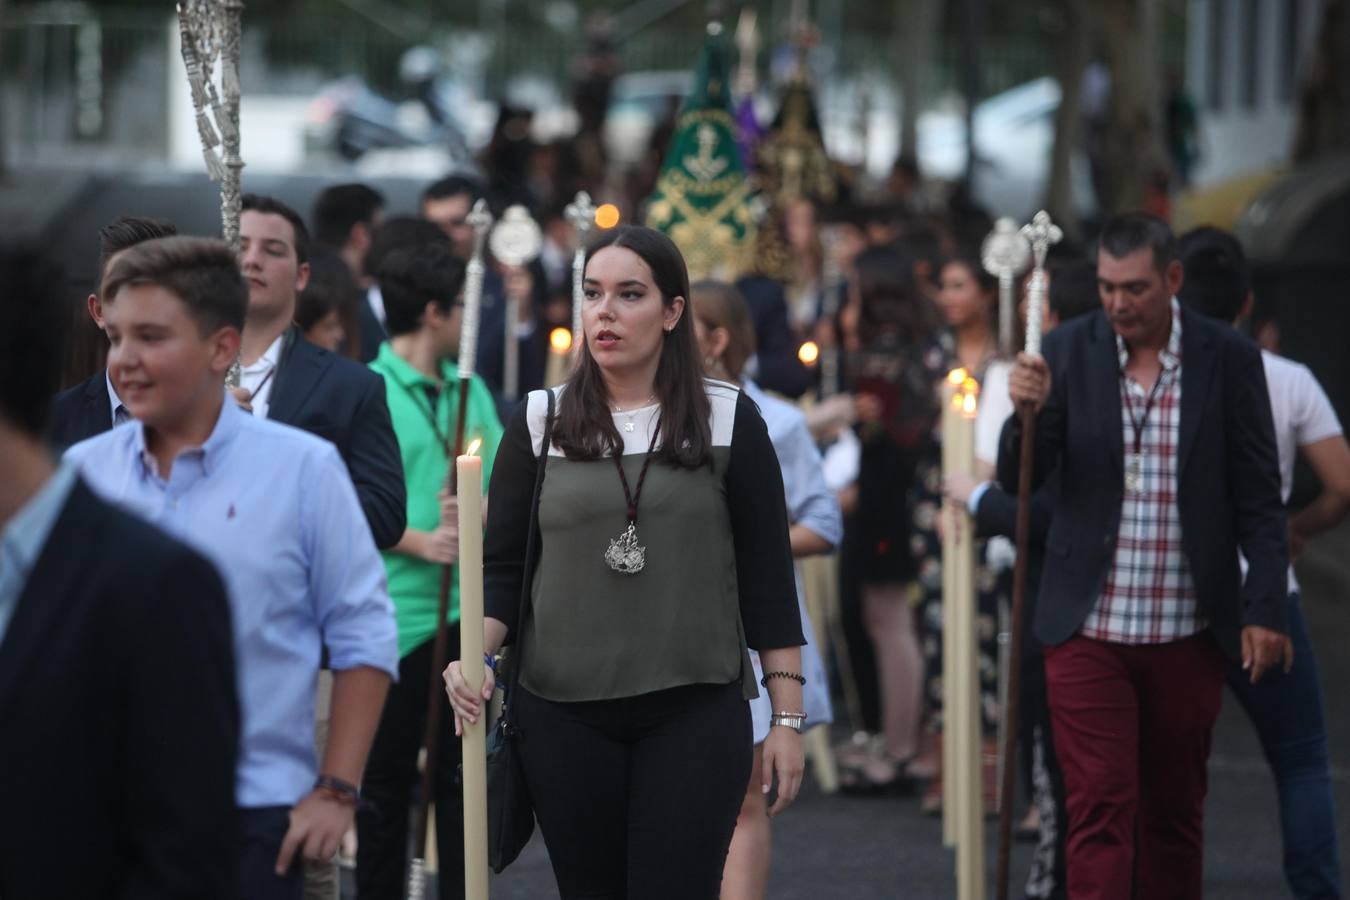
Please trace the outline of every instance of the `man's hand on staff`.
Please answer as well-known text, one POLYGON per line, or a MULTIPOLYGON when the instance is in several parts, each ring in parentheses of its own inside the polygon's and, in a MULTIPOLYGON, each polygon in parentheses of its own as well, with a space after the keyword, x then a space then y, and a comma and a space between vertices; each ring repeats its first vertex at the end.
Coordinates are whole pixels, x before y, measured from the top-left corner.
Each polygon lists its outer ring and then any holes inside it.
POLYGON ((495 676, 491 668, 484 663, 484 680, 481 692, 475 693, 464 676, 460 660, 450 661, 443 673, 447 696, 454 712, 455 736, 463 736, 463 722, 475 723, 482 712, 482 704, 490 699, 495 688, 495 676))
POLYGON ((447 565, 456 563, 458 559, 459 544, 457 524, 442 524, 432 531, 423 533, 421 544, 421 555, 425 561, 438 564, 447 565))
POLYGON ((327 862, 333 859, 345 834, 352 825, 355 806, 321 790, 315 790, 303 798, 290 812, 290 823, 275 864, 275 871, 280 878, 290 869, 296 852, 300 851, 305 859, 314 862, 327 862))
POLYGON ((1019 408, 1025 404, 1031 404, 1035 413, 1039 413, 1048 398, 1051 388, 1051 376, 1048 366, 1043 357, 1025 353, 1019 353, 1009 377, 1009 394, 1015 406, 1019 408))
POLYGON ((1286 673, 1290 671, 1294 661, 1294 653, 1291 640, 1285 635, 1271 629, 1253 625, 1242 628, 1241 636, 1242 662, 1244 671, 1249 671, 1251 684, 1256 684, 1267 670, 1277 667, 1283 662, 1283 669, 1286 673))

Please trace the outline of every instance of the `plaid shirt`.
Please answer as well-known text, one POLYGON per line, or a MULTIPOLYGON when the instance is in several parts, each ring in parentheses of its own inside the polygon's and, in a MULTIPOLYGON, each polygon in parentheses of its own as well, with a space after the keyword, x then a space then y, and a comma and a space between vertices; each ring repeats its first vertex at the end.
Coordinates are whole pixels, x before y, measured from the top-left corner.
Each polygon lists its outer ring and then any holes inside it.
POLYGON ((1207 624, 1199 610, 1192 576, 1182 543, 1182 530, 1177 501, 1177 452, 1179 443, 1182 378, 1180 306, 1172 299, 1172 327, 1167 346, 1159 355, 1163 366, 1149 411, 1150 396, 1136 380, 1124 374, 1129 356, 1124 340, 1116 337, 1121 374, 1120 383, 1126 472, 1135 448, 1136 426, 1140 425, 1139 489, 1131 491, 1127 479, 1113 563, 1097 603, 1080 631, 1086 637, 1114 643, 1155 644, 1179 640, 1203 630, 1207 624))

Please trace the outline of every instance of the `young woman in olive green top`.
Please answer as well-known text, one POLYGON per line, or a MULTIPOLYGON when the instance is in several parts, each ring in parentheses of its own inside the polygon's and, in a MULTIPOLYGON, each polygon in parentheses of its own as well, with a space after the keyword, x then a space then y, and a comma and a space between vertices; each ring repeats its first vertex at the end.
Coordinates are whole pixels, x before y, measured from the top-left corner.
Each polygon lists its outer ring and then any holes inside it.
MULTIPOLYGON (((538 509, 538 560, 525 560, 533 490, 545 425, 547 396, 533 393, 507 427, 493 473, 485 550, 485 646, 493 652, 509 640, 521 645, 522 666, 512 712, 521 765, 563 897, 715 898, 751 764, 752 738, 747 698, 758 694, 747 648, 759 650, 776 718, 762 749, 766 793, 777 782, 776 814, 795 798, 802 775, 800 630, 781 474, 762 418, 737 387, 704 379, 686 303, 690 288, 684 261, 672 241, 649 228, 623 227, 603 233, 587 254, 581 364, 560 391, 538 509), (523 623, 515 621, 526 577, 532 588, 523 623)), ((481 697, 470 690, 456 661, 444 675, 457 723, 476 720, 495 683, 490 668, 481 697)))

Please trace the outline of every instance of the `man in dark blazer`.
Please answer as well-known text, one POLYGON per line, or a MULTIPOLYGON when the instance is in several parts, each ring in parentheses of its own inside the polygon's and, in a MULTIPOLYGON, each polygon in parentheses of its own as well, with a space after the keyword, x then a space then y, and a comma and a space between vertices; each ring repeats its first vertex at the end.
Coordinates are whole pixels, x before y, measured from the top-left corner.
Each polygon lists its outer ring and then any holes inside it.
POLYGON ((752 274, 737 279, 736 286, 747 300, 752 316, 758 349, 754 358, 756 382, 766 389, 794 399, 801 397, 814 383, 814 375, 798 358, 798 343, 793 334, 789 323, 785 289, 782 283, 762 275, 752 274))
POLYGON ((293 323, 296 298, 307 278, 308 233, 295 210, 270 197, 245 194, 242 203, 240 265, 249 287, 249 306, 241 351, 242 377, 234 396, 256 414, 308 431, 333 443, 346 463, 377 547, 390 548, 402 538, 406 522, 406 496, 401 457, 388 410, 383 380, 365 366, 304 341, 293 323))
POLYGON ((11 813, 0 819, 0 897, 78 900, 235 897, 236 826, 234 779, 238 716, 229 610, 221 580, 208 561, 157 529, 100 501, 70 467, 56 468, 42 438, 60 345, 61 305, 51 289, 62 280, 33 256, 0 252, 0 549, 0 772, 0 806, 11 813))
MULTIPOLYGON (((1045 339, 1044 356, 1020 355, 1009 380, 1012 399, 1039 409, 1034 466, 1037 485, 1053 470, 1059 477, 1034 626, 1043 643, 1053 730, 1067 789, 1069 897, 1096 900, 1201 897, 1205 770, 1228 657, 1241 658, 1253 680, 1286 660, 1286 529, 1271 412, 1259 350, 1230 329, 1183 310, 1174 298, 1183 278, 1171 231, 1160 219, 1129 213, 1106 223, 1099 241, 1098 284, 1103 310, 1060 327, 1045 339), (1239 547, 1251 564, 1244 583, 1238 566, 1239 547)), ((999 463, 1000 482, 1017 484, 1021 428, 1015 416, 1005 428, 999 463)))
MULTIPOLYGON (((84 381, 57 395, 52 404, 48 435, 55 447, 64 448, 101 433, 130 419, 107 376, 106 368, 102 368, 84 381)), ((120 252, 145 241, 177 234, 176 226, 166 221, 123 215, 99 230, 100 254, 99 281, 120 252)), ((87 298, 87 310, 95 326, 102 332, 102 310, 97 287, 87 298)))

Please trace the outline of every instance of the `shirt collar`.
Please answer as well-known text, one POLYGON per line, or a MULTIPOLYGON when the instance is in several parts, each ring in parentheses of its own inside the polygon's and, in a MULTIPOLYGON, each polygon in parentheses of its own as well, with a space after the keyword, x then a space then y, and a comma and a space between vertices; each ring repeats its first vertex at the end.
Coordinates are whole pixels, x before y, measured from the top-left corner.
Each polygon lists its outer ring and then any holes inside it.
POLYGON ((251 365, 242 367, 242 371, 249 374, 258 374, 266 372, 277 366, 287 331, 283 331, 272 343, 262 355, 251 365))
POLYGON ((407 388, 432 386, 439 387, 457 380, 457 366, 448 359, 443 359, 440 363, 442 378, 442 385, 437 385, 435 381, 416 369, 396 352, 389 341, 385 341, 381 345, 377 354, 377 366, 402 387, 407 388))
MULTIPOLYGON (((224 450, 240 430, 243 418, 253 418, 241 409, 228 391, 223 391, 222 409, 208 439, 198 447, 187 448, 179 453, 177 459, 186 456, 195 456, 199 459, 203 474, 209 476, 219 464, 224 450)), ((158 474, 157 462, 147 449, 144 423, 136 420, 132 444, 133 453, 141 462, 145 474, 158 474)))
POLYGON ((125 407, 116 391, 111 379, 109 370, 105 367, 105 379, 110 407, 110 418, 114 425, 117 424, 117 410, 125 407))
MULTIPOLYGON (((1171 298, 1171 328, 1167 344, 1158 354, 1165 370, 1170 371, 1175 369, 1180 365, 1182 354, 1182 319, 1180 303, 1175 296, 1171 298)), ((1118 357, 1121 370, 1124 371, 1128 363, 1129 353, 1127 344, 1119 334, 1115 334, 1118 357)))
POLYGON ((26 583, 27 575, 35 565, 76 481, 77 470, 74 465, 62 462, 46 482, 11 519, 0 533, 0 554, 7 565, 14 565, 22 583, 26 583))

